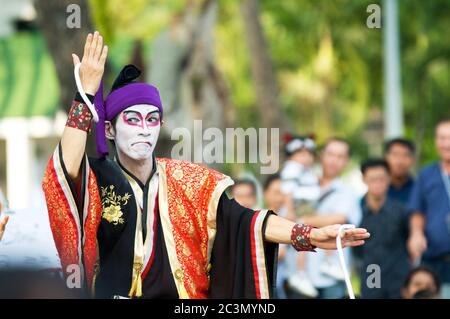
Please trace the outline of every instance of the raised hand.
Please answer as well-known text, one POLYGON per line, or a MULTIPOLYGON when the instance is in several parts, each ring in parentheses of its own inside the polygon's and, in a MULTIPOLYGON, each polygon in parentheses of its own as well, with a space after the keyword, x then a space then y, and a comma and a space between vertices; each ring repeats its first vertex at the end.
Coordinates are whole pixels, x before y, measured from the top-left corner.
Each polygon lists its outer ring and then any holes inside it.
MULTIPOLYGON (((90 32, 87 36, 80 68, 80 78, 83 89, 88 94, 95 95, 100 85, 103 74, 108 51, 108 47, 103 44, 103 37, 96 30, 93 35, 90 32)), ((76 54, 72 54, 74 65, 80 63, 80 59, 76 54)))
MULTIPOLYGON (((338 233, 340 225, 336 224, 320 228, 316 228, 311 231, 310 236, 311 244, 319 248, 331 250, 336 248, 336 237, 338 233)), ((342 247, 354 247, 359 246, 364 244, 364 240, 370 237, 370 235, 366 229, 360 228, 356 228, 352 229, 348 229, 341 235, 342 247)))

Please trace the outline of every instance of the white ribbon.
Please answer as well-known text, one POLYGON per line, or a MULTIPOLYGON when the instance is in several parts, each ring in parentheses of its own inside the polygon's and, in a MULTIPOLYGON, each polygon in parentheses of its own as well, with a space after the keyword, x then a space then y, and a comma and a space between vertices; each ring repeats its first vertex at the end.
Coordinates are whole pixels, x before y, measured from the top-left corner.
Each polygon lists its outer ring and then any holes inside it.
POLYGON ((341 234, 347 229, 351 229, 355 228, 355 225, 349 224, 344 224, 339 227, 338 234, 336 238, 337 252, 338 250, 339 259, 341 267, 343 271, 346 285, 347 289, 350 299, 355 299, 355 297, 351 283, 350 278, 345 261, 343 251, 341 240, 341 234))
POLYGON ((98 114, 94 106, 86 95, 84 90, 81 84, 80 76, 79 75, 79 71, 81 64, 82 63, 77 63, 74 68, 74 72, 75 80, 78 91, 83 99, 85 103, 88 107, 90 111, 93 116, 94 122, 98 123, 99 119, 98 114))

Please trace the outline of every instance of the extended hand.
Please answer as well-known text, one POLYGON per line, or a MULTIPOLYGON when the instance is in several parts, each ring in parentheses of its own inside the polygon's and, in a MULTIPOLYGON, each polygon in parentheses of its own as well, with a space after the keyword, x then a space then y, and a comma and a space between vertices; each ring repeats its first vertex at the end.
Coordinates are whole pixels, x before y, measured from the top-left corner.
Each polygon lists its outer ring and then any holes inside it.
MULTIPOLYGON (((340 225, 336 224, 320 228, 316 228, 312 230, 310 234, 310 238, 311 244, 320 248, 329 250, 336 249, 336 238, 340 225)), ((370 238, 370 235, 366 229, 360 228, 356 228, 345 230, 341 236, 342 247, 352 247, 359 246, 364 244, 364 239, 370 238)))
POLYGON ((4 216, 6 217, 0 218, 0 240, 2 239, 5 229, 7 223, 9 218, 9 216, 4 216))
MULTIPOLYGON (((103 37, 96 31, 93 36, 90 32, 87 37, 84 49, 83 57, 81 61, 80 72, 80 78, 83 89, 88 94, 95 95, 99 87, 104 71, 104 67, 108 51, 108 47, 103 45, 103 37)), ((74 65, 80 63, 80 59, 76 54, 72 54, 74 65)))

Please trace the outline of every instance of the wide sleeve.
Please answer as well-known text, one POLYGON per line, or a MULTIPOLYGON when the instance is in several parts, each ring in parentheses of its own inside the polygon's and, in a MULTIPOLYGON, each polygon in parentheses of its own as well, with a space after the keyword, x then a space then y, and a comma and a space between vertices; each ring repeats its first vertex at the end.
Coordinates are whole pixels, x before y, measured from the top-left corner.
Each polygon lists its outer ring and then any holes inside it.
POLYGON ((222 193, 217 210, 217 232, 212 251, 209 296, 211 298, 242 298, 263 299, 272 298, 275 286, 276 270, 278 250, 278 244, 266 242, 264 236, 267 219, 274 212, 265 210, 254 211, 243 207, 234 200, 230 200, 226 195, 222 193))
POLYGON ((65 275, 74 274, 77 269, 82 276, 82 284, 90 288, 93 280, 97 251, 96 235, 101 216, 101 203, 95 176, 89 166, 88 160, 86 156, 83 160, 80 173, 81 177, 79 187, 72 181, 67 172, 62 159, 62 150, 59 144, 48 162, 43 179, 42 185, 46 201, 52 233, 65 275))

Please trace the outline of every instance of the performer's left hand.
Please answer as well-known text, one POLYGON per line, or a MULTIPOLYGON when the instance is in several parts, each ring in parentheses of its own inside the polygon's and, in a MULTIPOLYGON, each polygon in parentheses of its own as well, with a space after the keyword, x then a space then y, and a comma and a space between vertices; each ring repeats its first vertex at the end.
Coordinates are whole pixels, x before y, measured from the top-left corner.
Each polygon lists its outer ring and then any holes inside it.
MULTIPOLYGON (((316 246, 322 249, 331 250, 336 249, 336 238, 340 225, 336 224, 320 228, 315 228, 311 231, 310 236, 310 240, 312 245, 316 246)), ((365 241, 363 241, 371 236, 366 229, 360 228, 346 229, 341 236, 342 247, 354 247, 363 245, 365 241)))
POLYGON ((6 217, 0 218, 0 240, 2 239, 5 229, 7 223, 9 218, 9 216, 4 216, 6 217))

